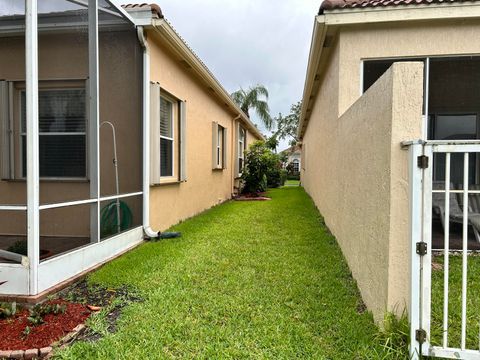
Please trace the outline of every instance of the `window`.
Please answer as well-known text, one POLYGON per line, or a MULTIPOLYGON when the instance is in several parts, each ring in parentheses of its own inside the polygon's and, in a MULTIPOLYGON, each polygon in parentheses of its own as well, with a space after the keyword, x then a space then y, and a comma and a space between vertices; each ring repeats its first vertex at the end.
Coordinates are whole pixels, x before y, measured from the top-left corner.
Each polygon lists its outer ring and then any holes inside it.
MULTIPOLYGON (((40 177, 45 178, 86 178, 87 174, 86 145, 86 96, 85 89, 41 89, 38 94, 39 114, 39 155, 40 177)), ((26 99, 25 90, 21 90, 21 124, 22 176, 26 178, 26 99)))
POLYGON ((300 170, 300 166, 299 161, 298 159, 294 159, 292 163, 293 163, 293 171, 294 173, 298 173, 300 170))
POLYGON ((226 164, 224 164, 225 160, 225 153, 224 155, 225 149, 225 128, 219 125, 217 127, 216 152, 216 168, 220 169, 224 169, 226 164))
POLYGON ((411 62, 419 61, 423 61, 426 59, 416 58, 410 58, 408 59, 382 60, 372 60, 364 61, 363 68, 363 87, 362 89, 364 93, 396 62, 405 61, 413 61, 411 62))
POLYGON ((244 154, 246 150, 246 131, 243 127, 239 126, 238 151, 239 157, 238 161, 239 167, 239 173, 241 174, 243 170, 244 164, 244 154))
POLYGON ((174 162, 174 132, 173 109, 173 103, 161 96, 160 101, 160 177, 169 177, 173 176, 174 162))

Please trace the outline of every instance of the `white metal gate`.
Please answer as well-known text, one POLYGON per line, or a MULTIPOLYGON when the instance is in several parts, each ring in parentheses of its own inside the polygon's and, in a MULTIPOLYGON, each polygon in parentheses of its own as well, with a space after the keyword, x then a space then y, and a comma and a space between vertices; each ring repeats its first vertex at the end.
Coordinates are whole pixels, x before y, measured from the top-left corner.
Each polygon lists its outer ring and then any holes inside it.
POLYGON ((472 185, 479 183, 479 170, 477 153, 480 153, 480 141, 417 141, 403 144, 410 147, 411 244, 411 296, 410 300, 411 346, 411 356, 413 360, 425 356, 458 359, 480 359, 480 309, 469 295, 469 282, 480 287, 480 279, 469 278, 469 262, 480 261, 480 257, 470 257, 468 247, 473 238, 479 240, 476 221, 480 224, 480 215, 462 204, 469 204, 469 199, 476 196, 480 197, 480 187, 472 185), (451 226, 455 229, 459 247, 456 256, 451 253, 451 226), (437 230, 435 234, 436 244, 443 243, 439 251, 433 254, 433 239, 432 224, 433 216, 436 216, 437 230), (443 234, 438 232, 438 222, 443 223, 443 234), (436 266, 432 272, 432 265, 436 266))

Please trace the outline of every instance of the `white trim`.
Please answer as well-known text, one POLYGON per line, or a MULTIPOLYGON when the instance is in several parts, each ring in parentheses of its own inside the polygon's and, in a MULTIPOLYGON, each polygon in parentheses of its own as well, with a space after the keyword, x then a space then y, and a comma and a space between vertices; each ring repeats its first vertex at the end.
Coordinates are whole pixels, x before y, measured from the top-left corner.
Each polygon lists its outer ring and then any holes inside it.
POLYGON ((118 195, 114 195, 105 197, 101 197, 97 199, 90 199, 74 201, 59 203, 40 205, 39 208, 40 210, 44 210, 76 206, 95 203, 127 198, 132 197, 143 195, 143 191, 137 192, 118 195))
POLYGON ((0 286, 0 293, 3 295, 28 295, 30 291, 29 288, 29 269, 27 266, 20 264, 0 263, 0 277, 1 281, 5 281, 7 282, 0 286))
POLYGON ((0 211, 25 211, 27 210, 27 206, 0 206, 0 211))
POLYGON ((143 224, 143 230, 146 236, 150 238, 158 237, 159 232, 152 229, 150 225, 150 200, 151 158, 151 118, 150 109, 151 105, 150 82, 150 55, 148 45, 145 36, 143 27, 139 26, 137 28, 137 36, 143 49, 143 97, 142 108, 143 112, 142 116, 143 128, 143 155, 143 202, 142 206, 143 224))
POLYGON ((64 281, 105 262, 139 244, 143 241, 143 236, 142 225, 123 233, 104 240, 98 243, 93 243, 75 250, 49 259, 42 262, 39 267, 39 292, 44 291, 64 281))
POLYGON ((38 106, 38 5, 37 0, 26 0, 25 5, 26 10, 25 17, 26 28, 25 32, 26 42, 26 108, 27 142, 26 146, 27 150, 27 227, 28 257, 30 262, 29 273, 29 295, 36 295, 38 292, 38 280, 39 248, 40 227, 39 210, 39 149, 38 134, 39 128, 38 119, 39 117, 38 106))
MULTIPOLYGON (((161 163, 163 158, 164 157, 160 156, 160 164, 158 164, 160 167, 160 179, 166 180, 175 178, 175 169, 176 161, 175 163, 176 145, 175 137, 176 135, 176 129, 175 122, 176 124, 175 110, 174 108, 175 102, 171 100, 168 96, 168 94, 166 98, 162 93, 160 96, 160 117, 161 115, 161 101, 162 99, 167 102, 171 105, 170 118, 170 123, 171 137, 161 135, 161 130, 160 133, 160 145, 162 139, 166 140, 171 141, 171 151, 172 157, 171 159, 172 175, 162 175, 161 170, 161 163)), ((161 125, 161 118, 160 120, 160 127, 161 125)))
POLYGON ((465 4, 454 3, 449 4, 408 5, 388 6, 384 7, 360 8, 325 10, 324 15, 317 16, 328 26, 336 25, 369 24, 384 22, 400 22, 425 20, 459 19, 474 18, 480 17, 480 4, 470 2, 465 4))
POLYGON ((362 58, 360 61, 360 96, 362 96, 364 92, 364 65, 365 62, 362 58))
MULTIPOLYGON (((90 198, 99 198, 100 194, 100 156, 99 119, 99 41, 98 26, 99 22, 98 17, 98 0, 88 0, 89 7, 88 8, 88 53, 89 57, 88 106, 88 123, 89 131, 87 155, 88 153, 88 176, 90 179, 90 198)), ((97 199, 97 204, 92 204, 90 211, 90 238, 92 242, 100 242, 100 203, 97 199)))

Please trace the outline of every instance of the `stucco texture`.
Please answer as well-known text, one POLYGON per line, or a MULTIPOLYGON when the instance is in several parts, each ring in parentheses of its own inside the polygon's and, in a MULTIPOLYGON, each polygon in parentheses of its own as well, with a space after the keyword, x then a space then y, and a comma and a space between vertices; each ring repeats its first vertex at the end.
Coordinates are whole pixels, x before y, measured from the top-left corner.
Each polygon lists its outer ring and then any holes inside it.
POLYGON ((342 115, 337 117, 338 94, 343 94, 343 88, 339 88, 339 47, 335 46, 320 89, 304 139, 304 169, 302 173, 302 183, 315 202, 325 219, 327 225, 336 237, 348 262, 353 275, 358 283, 363 299, 377 321, 381 321, 386 311, 401 311, 406 307, 408 296, 409 242, 408 221, 409 217, 407 153, 400 146, 402 141, 419 137, 421 133, 423 93, 423 63, 397 63, 342 115))
MULTIPOLYGON (((227 107, 219 98, 184 62, 179 55, 167 46, 159 34, 152 30, 147 33, 150 52, 151 72, 151 81, 160 83, 162 91, 167 92, 179 100, 186 101, 186 160, 187 180, 183 182, 162 183, 157 186, 152 186, 150 191, 150 222, 153 229, 162 231, 179 222, 231 198, 236 184, 234 172, 235 150, 235 133, 237 126, 236 113, 227 107), (212 122, 216 122, 227 130, 227 161, 226 168, 213 170, 212 151, 212 122)), ((251 144, 256 139, 254 135, 247 131, 247 143, 251 144)), ((177 153, 175 162, 179 163, 177 153)))

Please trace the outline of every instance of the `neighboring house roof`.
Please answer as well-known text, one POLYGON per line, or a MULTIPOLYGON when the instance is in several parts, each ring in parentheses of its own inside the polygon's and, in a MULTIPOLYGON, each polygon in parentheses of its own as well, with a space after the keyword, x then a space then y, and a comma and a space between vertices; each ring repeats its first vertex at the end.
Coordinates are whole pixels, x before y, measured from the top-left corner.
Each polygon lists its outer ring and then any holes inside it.
POLYGON ((258 138, 264 140, 265 138, 255 125, 249 118, 233 100, 230 95, 206 65, 194 51, 165 18, 161 9, 158 5, 154 4, 140 3, 142 4, 127 4, 121 6, 135 19, 138 26, 155 29, 168 40, 168 44, 174 48, 183 58, 184 66, 195 71, 200 78, 207 84, 209 90, 218 96, 224 102, 227 107, 232 109, 246 128, 258 138))
POLYGON ((342 9, 364 8, 383 7, 389 7, 405 5, 413 6, 418 5, 424 5, 449 3, 472 2, 476 0, 324 0, 320 8, 319 15, 323 14, 325 10, 342 9))
POLYGON ((121 5, 123 8, 129 12, 136 11, 141 11, 150 10, 152 14, 152 16, 159 18, 164 18, 162 11, 159 5, 155 4, 139 3, 141 4, 125 4, 121 5))

